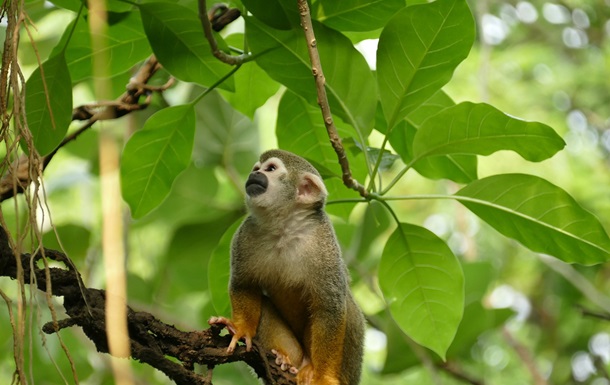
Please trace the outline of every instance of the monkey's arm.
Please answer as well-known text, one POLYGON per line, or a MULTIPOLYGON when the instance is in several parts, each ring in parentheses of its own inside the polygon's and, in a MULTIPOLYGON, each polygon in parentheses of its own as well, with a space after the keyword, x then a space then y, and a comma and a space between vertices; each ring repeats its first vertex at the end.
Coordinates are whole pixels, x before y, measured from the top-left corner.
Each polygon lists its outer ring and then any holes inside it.
POLYGON ((262 294, 259 289, 250 287, 242 287, 231 284, 230 292, 230 296, 232 308, 232 320, 235 330, 231 343, 228 350, 229 352, 233 351, 238 341, 243 338, 246 344, 247 350, 250 351, 252 346, 252 339, 256 334, 261 314, 261 300, 262 294))

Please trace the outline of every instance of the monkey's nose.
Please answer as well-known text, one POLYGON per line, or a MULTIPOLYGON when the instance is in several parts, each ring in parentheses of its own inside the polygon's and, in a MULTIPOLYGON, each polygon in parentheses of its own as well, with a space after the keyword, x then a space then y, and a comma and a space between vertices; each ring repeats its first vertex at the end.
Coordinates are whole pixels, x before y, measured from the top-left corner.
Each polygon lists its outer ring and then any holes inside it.
POLYGON ((253 197, 257 196, 265 192, 268 186, 268 179, 265 174, 264 174, 259 171, 255 171, 250 174, 247 181, 245 186, 248 196, 253 197))

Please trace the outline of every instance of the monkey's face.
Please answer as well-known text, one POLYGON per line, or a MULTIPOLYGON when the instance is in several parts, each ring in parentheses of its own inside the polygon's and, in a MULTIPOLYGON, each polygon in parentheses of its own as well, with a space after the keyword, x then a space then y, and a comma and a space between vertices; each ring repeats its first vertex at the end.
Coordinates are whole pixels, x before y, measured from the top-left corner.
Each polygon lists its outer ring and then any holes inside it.
MULTIPOLYGON (((285 163, 281 158, 272 156, 256 163, 245 184, 247 196, 246 202, 251 209, 271 209, 290 210, 300 207, 308 207, 314 205, 323 205, 327 196, 327 192, 322 180, 319 176, 309 171, 312 167, 307 163, 308 169, 299 169, 299 163, 292 161, 289 157, 285 163)), ((306 161, 299 157, 301 163, 306 161)))
POLYGON ((279 203, 288 199, 287 192, 291 189, 285 188, 289 173, 283 162, 278 158, 270 158, 263 162, 256 162, 246 182, 245 186, 247 197, 247 201, 250 206, 263 207, 269 207, 279 203))

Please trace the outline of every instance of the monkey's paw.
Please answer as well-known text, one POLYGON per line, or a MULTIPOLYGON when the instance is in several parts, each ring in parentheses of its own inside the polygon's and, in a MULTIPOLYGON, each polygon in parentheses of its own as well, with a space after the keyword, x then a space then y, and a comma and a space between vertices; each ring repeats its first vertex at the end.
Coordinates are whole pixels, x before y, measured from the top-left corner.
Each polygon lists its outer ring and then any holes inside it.
POLYGON ((242 329, 238 328, 230 319, 223 317, 218 317, 211 317, 208 321, 208 325, 224 325, 232 336, 233 336, 228 348, 226 349, 229 354, 233 353, 236 347, 239 340, 243 340, 246 344, 246 350, 251 352, 252 346, 252 336, 248 334, 241 331, 242 329))
POLYGON ((229 319, 224 317, 218 316, 213 316, 208 320, 208 324, 211 325, 221 325, 227 328, 227 329, 231 335, 235 335, 236 333, 236 328, 232 321, 229 319))
POLYGON ((281 370, 284 371, 288 370, 291 373, 296 375, 299 371, 298 368, 294 367, 288 355, 283 354, 278 351, 274 349, 272 349, 272 353, 276 356, 275 363, 280 366, 281 370))

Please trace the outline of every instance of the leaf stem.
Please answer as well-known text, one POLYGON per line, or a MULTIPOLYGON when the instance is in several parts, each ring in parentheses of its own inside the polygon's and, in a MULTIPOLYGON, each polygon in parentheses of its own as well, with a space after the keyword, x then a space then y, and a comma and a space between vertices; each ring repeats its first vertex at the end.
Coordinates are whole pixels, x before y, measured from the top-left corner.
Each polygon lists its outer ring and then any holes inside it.
POLYGON ((61 50, 61 54, 65 54, 65 53, 73 35, 75 31, 78 22, 82 13, 83 9, 85 5, 85 2, 81 2, 79 9, 71 29, 65 44, 64 45, 61 50))
POLYGON ((233 68, 226 74, 221 78, 217 80, 214 84, 209 87, 203 92, 194 99, 191 103, 193 106, 197 104, 200 100, 221 84, 226 80, 232 76, 240 68, 242 64, 238 64, 233 68))
POLYGON ((405 166, 395 177, 388 185, 388 186, 379 193, 382 196, 386 194, 387 192, 393 188, 409 169, 411 169, 414 163, 415 163, 415 159, 414 159, 405 166))

